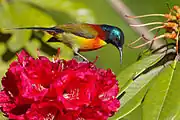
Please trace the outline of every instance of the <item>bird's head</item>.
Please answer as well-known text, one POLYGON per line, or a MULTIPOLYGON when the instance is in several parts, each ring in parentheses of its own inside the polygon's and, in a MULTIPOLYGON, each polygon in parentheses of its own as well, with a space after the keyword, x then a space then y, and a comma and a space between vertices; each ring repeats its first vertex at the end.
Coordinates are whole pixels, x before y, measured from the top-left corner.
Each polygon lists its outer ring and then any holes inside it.
POLYGON ((120 54, 120 61, 122 64, 122 52, 124 41, 124 34, 120 28, 114 26, 106 25, 101 25, 102 30, 105 31, 106 37, 105 41, 108 43, 112 44, 113 45, 119 50, 120 54))

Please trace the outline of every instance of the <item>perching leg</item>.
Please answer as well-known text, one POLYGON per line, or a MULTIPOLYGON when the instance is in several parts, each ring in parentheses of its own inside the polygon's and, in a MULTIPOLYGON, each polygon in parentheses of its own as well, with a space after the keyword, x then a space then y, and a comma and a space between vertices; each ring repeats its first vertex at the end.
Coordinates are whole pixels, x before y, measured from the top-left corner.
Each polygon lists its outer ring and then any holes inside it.
POLYGON ((79 53, 74 51, 75 55, 77 55, 83 59, 84 61, 89 62, 89 60, 79 53))

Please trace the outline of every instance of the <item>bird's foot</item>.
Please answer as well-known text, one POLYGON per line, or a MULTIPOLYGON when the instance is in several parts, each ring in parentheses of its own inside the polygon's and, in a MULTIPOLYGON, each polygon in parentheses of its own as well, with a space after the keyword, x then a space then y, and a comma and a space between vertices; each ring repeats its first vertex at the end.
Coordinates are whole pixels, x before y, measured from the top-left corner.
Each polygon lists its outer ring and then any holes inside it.
POLYGON ((77 52, 74 54, 78 56, 81 58, 82 58, 83 61, 89 62, 89 60, 85 57, 79 53, 77 52))

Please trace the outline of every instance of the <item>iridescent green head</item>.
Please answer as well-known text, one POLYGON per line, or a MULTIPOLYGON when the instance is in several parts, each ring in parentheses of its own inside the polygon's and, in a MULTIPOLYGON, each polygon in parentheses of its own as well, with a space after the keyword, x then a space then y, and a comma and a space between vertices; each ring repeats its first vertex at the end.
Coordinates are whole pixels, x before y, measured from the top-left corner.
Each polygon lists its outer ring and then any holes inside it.
POLYGON ((122 52, 124 41, 124 35, 123 31, 119 28, 114 26, 106 25, 100 25, 103 31, 105 31, 106 35, 106 40, 104 40, 108 43, 111 43, 112 44, 119 50, 120 54, 120 61, 122 64, 122 52))

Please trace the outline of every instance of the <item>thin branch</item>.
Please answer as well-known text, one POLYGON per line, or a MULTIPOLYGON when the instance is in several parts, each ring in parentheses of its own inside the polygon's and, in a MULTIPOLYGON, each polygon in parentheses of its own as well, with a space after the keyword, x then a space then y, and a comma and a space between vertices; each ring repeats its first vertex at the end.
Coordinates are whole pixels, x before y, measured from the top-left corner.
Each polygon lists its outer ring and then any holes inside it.
MULTIPOLYGON (((129 24, 142 24, 142 22, 138 19, 131 19, 127 17, 124 16, 135 16, 131 11, 122 1, 123 0, 108 0, 112 6, 121 17, 122 19, 123 17, 125 21, 129 24)), ((131 28, 141 36, 143 35, 147 37, 145 38, 152 39, 154 36, 154 34, 150 32, 147 31, 149 31, 148 28, 143 26, 144 27, 134 27, 130 26, 131 28)), ((163 43, 163 42, 159 40, 157 41, 155 41, 152 46, 152 49, 156 49, 164 44, 163 43)))

